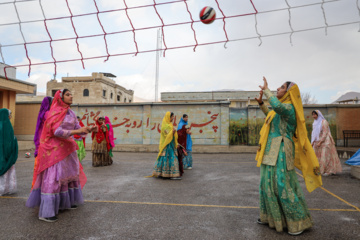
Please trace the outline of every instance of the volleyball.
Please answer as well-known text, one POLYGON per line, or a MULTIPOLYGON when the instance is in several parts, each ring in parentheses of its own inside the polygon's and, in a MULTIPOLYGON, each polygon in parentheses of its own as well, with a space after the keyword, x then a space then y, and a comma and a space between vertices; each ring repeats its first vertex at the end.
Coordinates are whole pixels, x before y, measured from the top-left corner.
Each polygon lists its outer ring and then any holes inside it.
POLYGON ((30 152, 26 152, 25 155, 26 158, 29 158, 31 156, 30 152))
POLYGON ((200 21, 201 19, 202 23, 207 24, 211 24, 215 19, 216 18, 216 14, 215 10, 211 7, 207 6, 208 7, 204 7, 200 12, 200 21))

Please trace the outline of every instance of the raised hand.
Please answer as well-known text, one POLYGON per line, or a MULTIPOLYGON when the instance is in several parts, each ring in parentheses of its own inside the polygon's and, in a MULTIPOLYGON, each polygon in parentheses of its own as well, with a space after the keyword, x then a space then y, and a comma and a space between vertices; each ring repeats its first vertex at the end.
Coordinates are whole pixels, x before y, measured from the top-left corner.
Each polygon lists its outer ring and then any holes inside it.
POLYGON ((255 97, 255 99, 259 104, 263 102, 262 98, 263 96, 263 90, 260 90, 258 98, 255 97))
POLYGON ((264 90, 268 89, 268 85, 267 81, 265 77, 263 77, 264 85, 263 86, 259 85, 259 87, 263 90, 264 90))

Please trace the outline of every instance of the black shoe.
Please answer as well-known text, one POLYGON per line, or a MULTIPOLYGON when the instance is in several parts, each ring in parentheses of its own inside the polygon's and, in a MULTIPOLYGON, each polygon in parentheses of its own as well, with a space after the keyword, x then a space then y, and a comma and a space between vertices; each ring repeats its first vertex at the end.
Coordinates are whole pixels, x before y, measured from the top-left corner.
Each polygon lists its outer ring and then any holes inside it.
POLYGON ((260 218, 259 220, 258 218, 257 223, 263 225, 268 225, 268 223, 262 222, 260 218))
POLYGON ((53 217, 45 218, 39 217, 39 221, 40 220, 47 222, 55 222, 59 219, 55 216, 53 217))
POLYGON ((77 205, 73 205, 68 209, 72 210, 77 209, 77 205))

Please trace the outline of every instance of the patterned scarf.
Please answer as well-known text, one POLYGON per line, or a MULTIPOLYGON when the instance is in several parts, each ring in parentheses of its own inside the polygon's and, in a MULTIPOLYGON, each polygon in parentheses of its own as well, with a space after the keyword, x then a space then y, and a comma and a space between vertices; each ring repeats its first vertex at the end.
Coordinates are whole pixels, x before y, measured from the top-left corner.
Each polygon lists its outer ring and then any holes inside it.
POLYGON ((55 136, 54 134, 56 130, 61 124, 71 106, 63 102, 62 97, 63 90, 58 90, 55 95, 50 109, 47 115, 47 118, 44 124, 43 129, 40 140, 40 144, 38 152, 38 159, 39 165, 37 170, 37 174, 39 174, 46 169, 61 161, 73 152, 78 150, 78 146, 72 137, 66 138, 60 138, 55 136))

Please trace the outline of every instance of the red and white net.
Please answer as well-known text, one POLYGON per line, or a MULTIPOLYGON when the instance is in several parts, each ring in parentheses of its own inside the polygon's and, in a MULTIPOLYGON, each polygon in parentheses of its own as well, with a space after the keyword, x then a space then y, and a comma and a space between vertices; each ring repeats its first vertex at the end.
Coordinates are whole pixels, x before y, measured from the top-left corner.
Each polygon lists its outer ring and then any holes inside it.
MULTIPOLYGON (((277 4, 275 9, 271 7, 271 2, 264 4, 263 0, 216 0, 202 1, 180 0, 169 1, 163 0, 57 0, 0 0, 0 49, 1 61, 6 64, 4 71, 7 78, 6 68, 13 67, 27 67, 29 77, 34 66, 53 64, 53 73, 57 74, 59 64, 70 62, 79 62, 84 69, 88 60, 95 59, 102 59, 106 62, 111 57, 126 55, 135 55, 158 51, 153 43, 156 36, 154 31, 161 28, 162 36, 162 49, 164 57, 169 50, 185 48, 193 48, 193 52, 199 47, 212 44, 224 44, 225 49, 227 43, 241 40, 258 39, 260 46, 264 37, 288 34, 291 45, 293 33, 321 29, 325 29, 325 33, 329 27, 339 26, 359 23, 359 18, 339 21, 328 21, 326 8, 331 10, 333 4, 350 0, 309 1, 305 4, 288 0, 284 0, 282 5, 277 4), (292 14, 310 9, 319 8, 323 23, 297 28, 293 24, 292 14), (287 31, 270 32, 265 28, 261 29, 261 15, 272 14, 287 15, 287 31), (198 15, 204 3, 214 8, 217 14, 216 20, 210 27, 201 23, 198 15), (251 18, 252 24, 242 27, 240 18, 251 18), (253 33, 245 36, 241 32, 251 28, 253 33)), ((353 0, 353 11, 358 11, 360 17, 360 7, 359 0, 353 0)))

